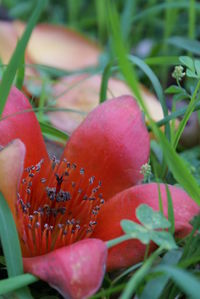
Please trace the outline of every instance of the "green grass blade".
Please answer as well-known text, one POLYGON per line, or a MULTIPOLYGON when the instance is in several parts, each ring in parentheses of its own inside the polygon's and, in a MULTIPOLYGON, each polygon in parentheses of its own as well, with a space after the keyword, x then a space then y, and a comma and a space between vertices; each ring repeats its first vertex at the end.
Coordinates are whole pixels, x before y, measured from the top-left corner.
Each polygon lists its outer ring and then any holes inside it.
POLYGON ((191 100, 188 106, 184 116, 180 123, 178 128, 176 132, 173 144, 175 148, 177 147, 179 140, 188 121, 191 115, 194 110, 196 103, 199 99, 199 95, 197 98, 198 92, 199 94, 200 85, 200 81, 199 81, 192 96, 191 100))
MULTIPOLYGON (((144 19, 144 18, 151 17, 155 17, 155 15, 160 14, 167 9, 169 10, 178 9, 188 9, 190 4, 188 0, 186 1, 174 2, 170 3, 166 3, 158 4, 147 9, 142 11, 142 12, 133 17, 132 22, 134 23, 144 19)), ((199 12, 200 10, 200 5, 199 3, 195 3, 195 10, 199 12)))
POLYGON ((24 81, 25 71, 25 61, 24 56, 22 60, 22 61, 17 71, 16 80, 16 87, 20 90, 22 89, 24 81))
POLYGON ((156 267, 156 272, 158 271, 160 272, 161 271, 169 275, 172 280, 189 296, 189 298, 195 299, 199 299, 200 289, 200 282, 195 276, 190 273, 186 271, 172 266, 167 265, 164 265, 156 267))
POLYGON ((178 36, 174 36, 170 38, 166 41, 170 44, 177 47, 178 48, 188 51, 194 54, 200 55, 200 42, 196 40, 193 40, 186 38, 178 36))
POLYGON ((9 277, 21 274, 23 273, 23 266, 21 254, 21 250, 18 238, 18 236, 14 220, 11 213, 7 203, 6 202, 2 194, 0 192, 0 229, 1 241, 6 262, 8 274, 9 277))
MULTIPOLYGON (((28 285, 37 281, 38 281, 38 278, 28 273, 26 274, 24 274, 9 278, 8 279, 0 280, 0 295, 1 295, 12 292, 28 285)), ((26 298, 25 296, 24 298, 26 298)))
MULTIPOLYGON (((21 250, 15 223, 8 205, 3 196, 1 192, 0 195, 0 232, 1 242, 6 262, 8 276, 11 277, 22 274, 23 272, 23 265, 22 261, 21 250)), ((32 298, 30 294, 28 289, 24 288, 15 293, 18 295, 18 298, 23 299, 28 298, 26 299, 32 298)))
POLYGON ((112 70, 111 68, 112 68, 113 63, 111 62, 109 62, 106 66, 103 72, 102 77, 100 91, 100 103, 104 102, 106 99, 108 83, 112 70))
POLYGON ((191 174, 186 165, 181 158, 176 152, 164 135, 159 129, 154 127, 154 133, 160 142, 160 144, 162 148, 164 156, 168 166, 176 180, 180 183, 186 191, 193 199, 195 201, 200 205, 200 197, 199 199, 200 189, 195 179, 191 174))
POLYGON ((188 32, 188 36, 190 39, 194 39, 195 37, 195 24, 196 18, 195 3, 197 1, 193 0, 188 1, 190 2, 189 9, 189 21, 188 32))
POLYGON ((136 6, 136 0, 127 0, 125 1, 124 2, 124 8, 121 15, 121 25, 122 35, 125 41, 128 42, 128 38, 132 28, 131 24, 132 22, 132 17, 134 14, 134 13, 136 6))
MULTIPOLYGON (((160 83, 154 72, 151 69, 143 60, 139 58, 134 56, 130 56, 130 60, 142 70, 147 76, 151 82, 153 86, 159 100, 161 104, 163 111, 164 116, 167 117, 168 113, 168 108, 167 110, 166 102, 164 98, 163 91, 160 83)), ((167 131, 169 131, 170 130, 169 123, 167 126, 167 131)))
POLYGON ((168 185, 165 185, 166 189, 167 198, 168 206, 168 219, 170 222, 171 224, 171 228, 170 226, 169 230, 171 233, 173 235, 175 231, 175 223, 174 214, 173 203, 170 191, 168 185))
POLYGON ((153 66, 156 65, 167 66, 176 65, 180 63, 179 57, 177 56, 161 56, 159 57, 149 57, 145 59, 145 63, 150 66, 153 65, 153 66))
POLYGON ((133 294, 136 290, 139 285, 143 280, 147 274, 150 270, 153 263, 160 254, 163 251, 161 250, 163 249, 159 248, 148 258, 141 268, 137 270, 128 282, 121 296, 120 295, 120 299, 127 299, 132 298, 133 294))
POLYGON ((23 59, 25 50, 33 29, 36 24, 41 13, 46 3, 46 1, 41 1, 37 0, 37 5, 27 25, 26 29, 23 34, 22 37, 19 41, 14 52, 10 61, 6 69, 3 74, 2 79, 0 83, 0 115, 1 117, 8 95, 15 76, 16 72, 19 67, 22 60, 23 59))
POLYGON ((66 143, 67 139, 68 139, 68 135, 62 131, 55 128, 48 124, 44 122, 40 121, 39 123, 43 134, 45 134, 52 138, 53 140, 57 139, 56 140, 63 142, 61 143, 66 143))

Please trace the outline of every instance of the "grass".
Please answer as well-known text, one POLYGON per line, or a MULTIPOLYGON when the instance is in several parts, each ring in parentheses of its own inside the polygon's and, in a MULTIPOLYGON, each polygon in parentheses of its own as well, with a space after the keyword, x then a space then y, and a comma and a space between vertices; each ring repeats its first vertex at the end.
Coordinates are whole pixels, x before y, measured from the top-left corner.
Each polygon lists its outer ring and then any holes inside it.
MULTIPOLYGON (((161 4, 159 0, 137 1, 123 0, 111 1, 82 1, 62 0, 58 3, 54 1, 30 1, 31 2, 12 0, 8 1, 2 0, 2 4, 7 8, 11 16, 19 18, 28 22, 27 30, 18 42, 14 53, 8 65, 0 65, 1 80, 0 85, 0 114, 1 116, 13 81, 19 89, 23 89, 25 74, 24 54, 32 31, 39 20, 43 22, 59 23, 74 28, 100 43, 103 50, 98 66, 72 71, 59 69, 43 65, 28 65, 42 74, 42 89, 31 96, 37 96, 37 101, 33 101, 33 108, 38 118, 42 132, 45 138, 64 145, 70 135, 53 126, 50 122, 48 116, 49 111, 60 111, 84 116, 84 111, 72 108, 54 108, 54 102, 48 97, 51 92, 48 88, 65 76, 87 72, 91 76, 97 73, 101 74, 101 85, 99 95, 99 103, 106 101, 110 77, 116 76, 123 79, 134 94, 148 121, 149 132, 153 133, 157 141, 152 141, 150 163, 152 170, 150 181, 162 182, 173 185, 177 184, 184 188, 199 206, 200 183, 199 174, 194 169, 200 162, 198 135, 195 148, 192 143, 190 151, 180 142, 181 137, 193 112, 199 112, 200 77, 199 62, 200 50, 198 22, 200 11, 200 4, 194 0, 186 1, 182 0, 176 1, 166 0, 161 4), (139 83, 143 84, 156 95, 161 105, 164 117, 156 123, 147 110, 142 97, 139 83), (171 77, 175 66, 180 64, 184 66, 185 75, 183 80, 176 80, 171 77), (183 55, 197 60, 192 60, 195 66, 193 72, 178 58, 183 55), (183 99, 183 90, 186 97, 186 105, 178 109, 175 105, 183 99), (176 110, 168 115, 168 107, 169 97, 176 110), (177 130, 171 121, 181 117, 177 130), (165 90, 170 86, 175 86, 172 93, 168 94, 165 90), (164 125, 164 132, 160 129, 164 125)), ((101 289, 90 298, 118 298, 125 299, 132 298, 135 294, 139 299, 180 298, 186 297, 195 299, 199 298, 200 286, 200 273, 199 269, 200 255, 200 236, 196 232, 200 227, 200 217, 196 217, 193 221, 193 229, 189 236, 182 240, 176 239, 177 249, 168 250, 161 246, 152 254, 147 254, 142 262, 119 272, 106 274, 101 289)), ((53 290, 46 284, 40 293, 40 281, 33 285, 38 279, 32 275, 23 273, 21 250, 15 225, 10 211, 2 194, 0 194, 0 232, 2 251, 0 258, 0 274, 3 273, 0 282, 0 296, 9 293, 8 298, 13 298, 13 293, 18 299, 24 298, 53 299, 60 298, 57 292, 53 290)), ((166 187, 168 203, 168 214, 171 225, 169 231, 173 237, 175 226, 173 203, 168 187, 166 187)), ((128 234, 107 242, 109 248, 131 238, 128 234)), ((163 211, 162 198, 159 198, 160 210, 163 211)))

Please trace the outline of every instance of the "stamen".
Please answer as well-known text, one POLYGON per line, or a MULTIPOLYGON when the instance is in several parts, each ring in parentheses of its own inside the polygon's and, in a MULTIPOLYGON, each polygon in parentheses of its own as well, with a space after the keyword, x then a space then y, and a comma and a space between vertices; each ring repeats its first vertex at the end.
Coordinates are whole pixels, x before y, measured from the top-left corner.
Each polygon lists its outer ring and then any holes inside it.
POLYGON ((102 184, 101 180, 96 180, 95 176, 89 177, 86 170, 75 163, 71 163, 64 158, 60 163, 55 156, 51 156, 51 162, 52 168, 41 172, 44 162, 43 158, 36 164, 26 168, 24 174, 20 187, 17 202, 17 210, 19 222, 23 221, 24 229, 21 237, 26 249, 26 255, 31 256, 43 254, 65 245, 71 244, 84 238, 89 238, 92 234, 97 224, 97 219, 99 211, 104 202, 103 195, 100 191, 102 184), (45 177, 44 172, 47 176, 45 177))

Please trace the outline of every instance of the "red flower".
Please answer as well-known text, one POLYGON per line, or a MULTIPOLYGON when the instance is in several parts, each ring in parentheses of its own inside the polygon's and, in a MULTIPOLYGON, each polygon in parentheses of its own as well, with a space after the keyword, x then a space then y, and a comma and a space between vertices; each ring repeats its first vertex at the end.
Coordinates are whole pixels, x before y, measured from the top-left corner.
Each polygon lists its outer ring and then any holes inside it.
MULTIPOLYGON (((110 100, 101 105, 91 112, 85 120, 73 134, 67 144, 60 162, 53 158, 49 159, 36 118, 32 112, 20 114, 18 112, 30 108, 28 101, 17 89, 13 88, 10 93, 4 112, 4 117, 14 113, 14 116, 5 118, 0 123, 0 145, 5 146, 0 153, 0 189, 10 206, 18 229, 24 261, 24 270, 38 276, 60 291, 65 297, 76 298, 86 298, 97 290, 101 283, 103 277, 107 252, 104 241, 117 237, 121 235, 120 220, 126 218, 135 220, 135 209, 142 203, 146 203, 158 210, 158 192, 156 184, 150 184, 133 187, 143 178, 140 171, 142 165, 148 161, 149 149, 149 138, 148 133, 143 123, 141 112, 132 97, 125 96, 110 100), (6 146, 12 139, 16 140, 6 146)), ((175 224, 176 232, 182 236, 188 233, 190 229, 189 221, 199 210, 198 206, 192 201, 184 191, 175 187, 170 187, 175 213, 175 224)), ((109 251, 107 266, 108 270, 120 268, 142 260, 146 247, 136 240, 131 240, 116 246, 109 251)), ((166 202, 165 187, 161 184, 161 192, 166 214, 166 202)))

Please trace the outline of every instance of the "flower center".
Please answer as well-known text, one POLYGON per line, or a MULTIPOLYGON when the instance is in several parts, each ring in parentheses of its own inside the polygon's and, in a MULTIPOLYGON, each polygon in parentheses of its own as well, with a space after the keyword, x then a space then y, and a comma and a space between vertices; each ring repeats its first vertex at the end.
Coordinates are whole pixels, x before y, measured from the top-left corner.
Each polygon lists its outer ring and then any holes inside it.
POLYGON ((90 237, 97 223, 97 218, 99 210, 104 203, 103 196, 101 192, 101 182, 96 180, 94 176, 90 177, 85 172, 84 168, 78 168, 75 163, 71 163, 65 159, 60 162, 52 156, 50 166, 46 168, 42 159, 38 164, 25 169, 23 178, 19 190, 17 204, 17 210, 18 228, 22 246, 23 256, 30 256, 41 255, 50 251, 75 242, 82 239, 90 237))

